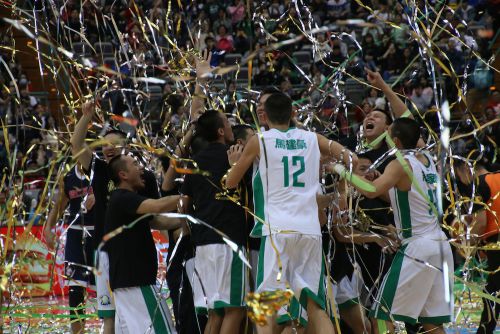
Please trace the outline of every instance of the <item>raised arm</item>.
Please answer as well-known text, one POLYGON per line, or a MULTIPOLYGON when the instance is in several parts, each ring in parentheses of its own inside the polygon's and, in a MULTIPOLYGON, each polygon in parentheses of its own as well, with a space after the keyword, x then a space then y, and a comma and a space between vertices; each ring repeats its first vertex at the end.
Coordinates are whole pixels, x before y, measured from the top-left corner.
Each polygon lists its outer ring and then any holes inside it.
POLYGON ((204 109, 205 101, 207 97, 203 91, 202 86, 205 86, 211 73, 210 63, 212 55, 208 50, 204 50, 201 59, 196 58, 196 78, 194 94, 192 100, 190 114, 190 120, 197 120, 199 116, 203 113, 204 109))
POLYGON ((95 104, 92 102, 85 102, 82 107, 82 116, 76 125, 73 135, 71 136, 72 156, 76 160, 82 165, 84 169, 89 169, 92 158, 92 152, 85 144, 85 139, 87 135, 88 127, 92 120, 95 110, 95 104))
POLYGON ((329 140, 323 136, 319 134, 317 134, 320 153, 324 156, 330 157, 335 159, 343 163, 348 166, 352 163, 354 169, 357 165, 358 161, 357 155, 353 153, 343 146, 337 142, 332 140, 329 140))
MULTIPOLYGON (((389 102, 392 108, 395 117, 398 118, 402 116, 408 109, 404 102, 403 102, 391 88, 383 79, 379 72, 374 72, 366 68, 364 69, 367 73, 367 81, 373 86, 381 90, 389 102)), ((408 117, 413 118, 413 115, 409 114, 408 117)))
MULTIPOLYGON (((165 171, 164 169, 163 179, 161 187, 161 190, 166 192, 174 189, 175 185, 175 179, 178 174, 170 163, 168 167, 165 171)), ((182 157, 180 158, 186 157, 193 135, 193 127, 190 127, 186 133, 177 147, 174 153, 178 157, 182 157)))
POLYGON ((170 218, 159 215, 156 215, 150 222, 150 228, 158 230, 171 230, 181 228, 185 223, 185 219, 175 218, 170 218))
POLYGON ((137 209, 136 212, 138 214, 153 214, 166 212, 176 210, 178 201, 181 196, 176 195, 172 196, 168 196, 158 199, 148 199, 143 201, 137 209))
MULTIPOLYGON (((395 187, 400 184, 409 179, 401 164, 398 160, 394 160, 389 163, 385 169, 383 174, 372 182, 364 179, 367 183, 372 184, 375 188, 375 192, 367 192, 353 184, 354 187, 363 195, 368 198, 385 197, 387 193, 391 188, 395 187)), ((345 180, 349 181, 349 177, 345 180)), ((411 180, 410 183, 411 186, 411 180)))
POLYGON ((241 145, 236 145, 232 147, 228 152, 228 156, 229 162, 232 167, 229 171, 226 181, 226 187, 230 189, 236 188, 248 169, 252 164, 254 160, 258 157, 260 153, 260 149, 258 141, 258 135, 256 134, 249 140, 247 144, 243 150, 241 149, 241 145))
POLYGON ((59 187, 59 193, 52 209, 49 213, 43 232, 45 237, 46 243, 50 249, 53 249, 55 245, 56 234, 53 231, 58 219, 61 217, 65 209, 69 202, 69 199, 64 192, 62 187, 59 187))

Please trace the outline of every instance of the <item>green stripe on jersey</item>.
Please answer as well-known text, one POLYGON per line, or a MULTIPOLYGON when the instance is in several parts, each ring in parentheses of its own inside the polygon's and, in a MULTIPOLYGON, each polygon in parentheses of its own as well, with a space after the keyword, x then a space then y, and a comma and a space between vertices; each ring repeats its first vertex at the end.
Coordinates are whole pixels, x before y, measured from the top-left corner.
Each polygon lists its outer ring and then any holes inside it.
POLYGON ((230 284, 231 284, 230 291, 230 304, 234 306, 238 306, 242 305, 243 301, 244 283, 244 269, 242 260, 239 258, 237 253, 233 252, 232 255, 231 273, 230 284))
POLYGON ((391 313, 392 307, 396 293, 397 288, 404 258, 404 253, 408 245, 404 245, 399 249, 394 258, 384 283, 383 284, 381 296, 378 302, 379 304, 375 310, 374 318, 379 319, 379 313, 390 315, 391 313))
POLYGON ((412 226, 411 221, 410 206, 408 197, 410 192, 405 191, 401 191, 396 189, 396 194, 397 202, 402 229, 402 234, 403 238, 408 238, 412 237, 412 226))
MULTIPOLYGON (((264 209, 264 194, 262 180, 260 175, 260 171, 257 171, 253 181, 253 186, 254 208, 254 212, 257 217, 263 221, 265 220, 264 209)), ((263 224, 257 219, 255 219, 255 224, 253 230, 252 228, 251 236, 258 237, 262 236, 262 232, 263 224)))
POLYGON ((261 240, 259 254, 258 261, 256 283, 255 289, 257 289, 263 281, 264 271, 264 260, 266 239, 267 239, 265 236, 261 238, 261 240))
POLYGON ((160 308, 159 302, 156 298, 152 286, 141 286, 140 288, 146 305, 147 307, 150 318, 153 325, 154 330, 156 334, 169 334, 170 332, 165 322, 161 313, 160 308))

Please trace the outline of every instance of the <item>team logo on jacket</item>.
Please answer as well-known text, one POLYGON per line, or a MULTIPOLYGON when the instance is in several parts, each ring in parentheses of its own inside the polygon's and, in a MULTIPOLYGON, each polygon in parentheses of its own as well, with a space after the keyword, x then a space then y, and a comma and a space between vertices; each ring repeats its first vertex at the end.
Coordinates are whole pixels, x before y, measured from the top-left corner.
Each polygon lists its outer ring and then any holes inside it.
POLYGON ((101 306, 111 305, 109 304, 111 304, 110 297, 106 295, 103 295, 99 297, 99 302, 101 306))

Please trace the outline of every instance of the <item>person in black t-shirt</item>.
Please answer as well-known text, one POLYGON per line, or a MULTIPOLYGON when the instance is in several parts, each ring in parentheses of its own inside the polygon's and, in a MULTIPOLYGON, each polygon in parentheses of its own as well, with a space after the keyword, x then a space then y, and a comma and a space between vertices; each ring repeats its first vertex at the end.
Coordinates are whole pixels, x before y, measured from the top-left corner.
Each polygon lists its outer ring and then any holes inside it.
MULTIPOLYGON (((172 300, 172 307, 175 319, 177 332, 180 334, 200 334, 204 332, 205 324, 207 319, 206 315, 196 314, 193 298, 193 293, 188 273, 186 269, 194 260, 194 247, 191 241, 191 236, 186 228, 173 230, 168 231, 169 249, 168 247, 167 268, 168 268, 166 278, 170 292, 170 296, 172 300)), ((185 158, 189 158, 189 153, 196 154, 207 144, 202 138, 193 134, 193 126, 191 126, 186 133, 176 148, 175 153, 175 157, 185 158)), ((161 188, 161 192, 162 196, 175 195, 179 195, 180 188, 179 183, 174 182, 179 176, 176 170, 171 163, 170 159, 162 157, 163 177, 161 188)))
MULTIPOLYGON (((72 152, 73 158, 81 164, 85 172, 89 174, 95 197, 94 212, 94 248, 96 250, 102 239, 104 232, 104 219, 110 192, 115 187, 110 178, 107 164, 114 157, 126 150, 126 136, 123 132, 116 130, 109 131, 102 137, 103 143, 102 152, 105 159, 99 159, 85 143, 88 128, 92 121, 95 110, 95 105, 91 102, 86 102, 82 107, 82 116, 76 125, 75 130, 71 138, 72 152)), ((96 278, 97 302, 98 316, 103 319, 104 325, 104 334, 112 334, 115 332, 115 312, 114 301, 108 289, 109 283, 109 263, 106 251, 100 251, 96 255, 99 266, 96 278)), ((159 194, 158 187, 155 176, 151 171, 145 170, 143 176, 145 183, 145 187, 138 192, 149 198, 158 198, 159 194)), ((121 328, 118 324, 116 328, 121 328)))
MULTIPOLYGON (((343 145, 349 149, 359 154, 363 153, 374 163, 389 150, 385 140, 379 141, 380 137, 388 128, 392 122, 392 118, 386 110, 380 109, 376 109, 367 114, 363 122, 362 142, 358 142, 357 138, 352 136, 338 141, 343 145)), ((369 84, 382 91, 387 99, 396 118, 402 117, 408 109, 406 105, 383 79, 379 73, 366 69, 367 73, 367 80, 369 84)), ((382 173, 387 165, 393 159, 389 158, 384 161, 378 166, 377 170, 382 173)), ((413 117, 410 113, 407 117, 413 117)))
MULTIPOLYGON (((260 238, 251 238, 250 234, 255 224, 253 216, 245 212, 245 221, 247 233, 247 244, 249 252, 249 261, 252 268, 251 271, 251 278, 250 282, 252 290, 255 290, 255 286, 257 271, 258 257, 260 246, 260 238)), ((232 129, 234 136, 234 143, 243 149, 248 141, 255 133, 254 129, 250 125, 244 124, 239 124, 232 127, 232 129)), ((249 169, 243 179, 241 193, 241 203, 245 206, 251 209, 253 208, 252 176, 252 169, 249 169)))
MULTIPOLYGON (((182 209, 188 212, 192 212, 193 216, 227 235, 228 239, 237 244, 243 251, 246 240, 245 219, 244 209, 228 199, 219 198, 219 194, 223 194, 222 179, 229 169, 226 144, 234 140, 232 131, 226 116, 214 110, 209 110, 199 117, 197 124, 197 132, 209 142, 207 147, 195 155, 193 159, 201 170, 209 172, 210 176, 198 174, 190 174, 186 175, 181 191, 183 195, 182 204, 182 209)), ((243 262, 224 241, 221 236, 212 229, 199 224, 191 225, 191 238, 196 248, 194 263, 196 273, 192 281, 196 310, 201 311, 208 310, 209 319, 205 331, 235 333, 239 331, 240 325, 245 315, 244 307, 244 297, 247 290, 246 277, 246 269, 243 262), (222 316, 220 311, 224 311, 222 316)))
POLYGON ((95 285, 94 276, 90 268, 94 265, 93 256, 93 235, 94 229, 93 208, 95 199, 89 179, 78 165, 66 174, 62 183, 59 188, 59 195, 50 212, 44 230, 44 236, 49 248, 54 249, 56 236, 52 230, 68 205, 69 214, 65 222, 68 226, 65 247, 65 273, 69 290, 69 301, 71 320, 71 327, 72 333, 81 333, 84 327, 83 309, 81 307, 85 304, 86 288, 95 285))
MULTIPOLYGON (((480 245, 494 245, 500 241, 500 224, 498 218, 500 214, 500 173, 496 172, 490 172, 486 169, 485 163, 480 159, 473 163, 473 171, 471 171, 469 166, 463 161, 459 160, 454 161, 454 168, 457 176, 464 186, 470 186, 475 184, 476 194, 484 205, 475 204, 472 209, 472 220, 469 226, 470 232, 471 242, 480 245)), ((500 251, 494 248, 485 250, 487 261, 487 271, 489 272, 484 292, 493 296, 497 296, 500 291, 500 255, 500 251)), ((487 299, 483 297, 483 309, 478 327, 477 334, 493 334, 497 326, 500 312, 500 304, 487 299)), ((465 155, 471 157, 477 157, 477 154, 474 153, 465 155)), ((473 197, 471 192, 467 197, 473 197)))
POLYGON ((145 333, 153 326, 155 333, 174 333, 175 329, 168 309, 156 286, 156 279, 158 268, 157 253, 150 228, 161 229, 174 229, 182 226, 182 220, 167 218, 156 214, 151 219, 142 215, 155 214, 176 209, 179 196, 170 196, 157 199, 149 199, 137 192, 145 187, 145 182, 142 176, 144 172, 138 161, 129 155, 120 155, 113 158, 109 163, 110 176, 116 187, 111 194, 106 213, 104 233, 108 234, 123 229, 118 234, 107 240, 105 246, 109 255, 110 287, 114 294, 117 316, 123 329, 126 328, 128 333, 145 333))

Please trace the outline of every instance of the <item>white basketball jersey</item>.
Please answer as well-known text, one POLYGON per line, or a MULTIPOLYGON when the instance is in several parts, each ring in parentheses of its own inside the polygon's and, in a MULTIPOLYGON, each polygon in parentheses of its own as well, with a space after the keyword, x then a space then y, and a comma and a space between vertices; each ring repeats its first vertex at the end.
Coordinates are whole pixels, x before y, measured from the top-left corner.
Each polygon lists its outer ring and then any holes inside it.
POLYGON ((408 239, 413 237, 432 236, 440 237, 442 232, 438 223, 437 211, 437 187, 439 180, 435 165, 428 153, 424 153, 429 162, 427 166, 422 163, 414 154, 406 154, 405 157, 412 169, 414 181, 410 191, 401 191, 394 187, 389 192, 392 207, 396 225, 401 239, 408 239), (425 194, 425 198, 422 194, 425 194))
POLYGON ((252 232, 252 236, 256 237, 279 233, 296 233, 314 235, 321 235, 318 214, 318 208, 316 198, 319 188, 320 153, 316 133, 294 128, 285 131, 274 129, 262 132, 262 136, 259 136, 260 154, 259 161, 254 164, 253 185, 254 206, 255 214, 266 223, 264 224, 257 219, 255 226, 252 232))

